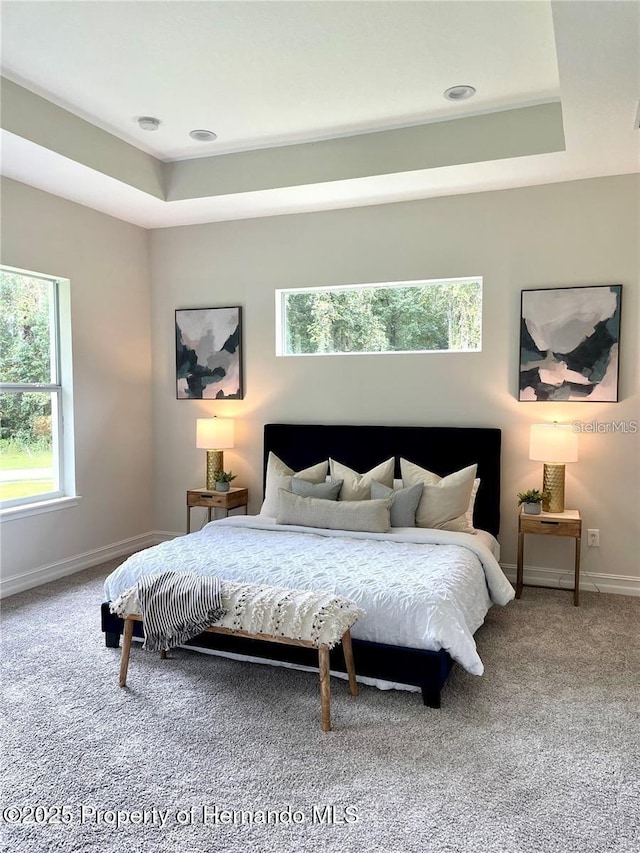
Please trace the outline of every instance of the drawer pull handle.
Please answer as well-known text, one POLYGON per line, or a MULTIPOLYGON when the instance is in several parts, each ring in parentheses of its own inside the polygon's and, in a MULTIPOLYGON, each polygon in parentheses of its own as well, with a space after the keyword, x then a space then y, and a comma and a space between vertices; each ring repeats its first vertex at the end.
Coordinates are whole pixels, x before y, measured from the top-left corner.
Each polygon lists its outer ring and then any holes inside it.
POLYGON ((542 521, 541 523, 543 524, 556 526, 560 524, 560 522, 554 521, 542 521))

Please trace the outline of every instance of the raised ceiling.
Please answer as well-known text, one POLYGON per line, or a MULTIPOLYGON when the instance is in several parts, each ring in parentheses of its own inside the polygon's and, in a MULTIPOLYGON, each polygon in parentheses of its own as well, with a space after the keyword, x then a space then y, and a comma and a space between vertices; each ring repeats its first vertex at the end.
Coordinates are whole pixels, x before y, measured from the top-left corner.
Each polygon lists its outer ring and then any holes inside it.
POLYGON ((2 24, 2 172, 8 176, 148 227, 350 206, 636 171, 640 167, 638 132, 634 125, 640 86, 638 2, 394 2, 114 2, 2 2, 2 24), (478 92, 470 101, 452 103, 443 99, 444 88, 465 82, 478 92), (194 127, 216 131, 216 142, 199 144, 187 136, 194 127), (154 115, 162 121, 157 132, 141 131, 136 120, 141 115, 154 115))
POLYGON ((305 141, 357 132, 557 99, 559 88, 551 14, 548 3, 520 3, 274 2, 183 2, 137 2, 7 3, 3 9, 2 66, 4 75, 165 161, 183 158, 305 141), (447 102, 442 93, 447 87, 468 81, 478 89, 476 99, 470 104, 447 102), (219 140, 204 146, 188 138, 193 128, 213 129, 219 140), (156 133, 139 130, 136 119, 139 115, 157 116, 163 122, 156 133))

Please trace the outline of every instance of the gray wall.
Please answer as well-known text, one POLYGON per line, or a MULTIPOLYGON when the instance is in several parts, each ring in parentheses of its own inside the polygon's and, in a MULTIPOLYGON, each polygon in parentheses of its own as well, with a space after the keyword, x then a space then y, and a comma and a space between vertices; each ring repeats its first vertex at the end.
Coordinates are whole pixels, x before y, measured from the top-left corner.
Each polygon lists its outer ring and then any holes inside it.
POLYGON ((150 317, 151 297, 148 257, 148 233, 142 229, 13 181, 2 181, 2 264, 70 279, 74 389, 77 490, 83 498, 77 506, 17 520, 3 520, 1 531, 2 577, 11 590, 28 573, 44 569, 40 581, 77 567, 75 557, 85 555, 80 565, 100 556, 100 550, 152 530, 152 470, 150 317))
MULTIPOLYGON (((2 263, 71 279, 76 421, 76 466, 80 505, 68 509, 1 524, 2 573, 10 583, 29 572, 62 573, 127 540, 140 539, 153 531, 182 532, 185 525, 185 490, 204 484, 204 452, 195 449, 195 418, 216 414, 237 417, 237 447, 225 454, 226 463, 251 490, 251 511, 258 511, 261 500, 262 425, 270 421, 346 423, 483 425, 503 428, 503 562, 515 563, 516 491, 540 484, 542 464, 528 461, 528 426, 537 421, 628 421, 639 418, 638 283, 639 181, 635 175, 356 209, 158 230, 151 233, 15 182, 3 181, 2 263), (476 354, 428 354, 276 359, 274 334, 275 288, 460 276, 484 276, 483 352, 476 354), (527 287, 623 283, 620 404, 565 404, 517 403, 516 396, 520 289, 527 287), (174 308, 239 304, 244 308, 246 398, 242 401, 200 402, 175 400, 174 308)), ((640 581, 637 553, 640 468, 638 434, 582 434, 579 462, 567 468, 567 506, 581 508, 586 526, 601 529, 601 548, 583 550, 583 568, 592 573, 640 581)), ((564 570, 572 567, 572 542, 532 536, 527 544, 527 564, 564 570)))
MULTIPOLYGON (((154 391, 155 521, 162 531, 184 531, 185 490, 204 485, 204 452, 195 450, 195 419, 202 416, 225 415, 237 418, 237 448, 226 452, 225 461, 251 491, 251 511, 259 511, 261 492, 262 425, 269 421, 496 426, 504 430, 502 529, 503 561, 514 564, 517 520, 516 492, 541 485, 541 464, 528 461, 529 424, 544 421, 606 421, 638 418, 638 176, 617 177, 346 210, 158 230, 151 235, 153 375, 154 391), (483 351, 478 354, 434 354, 276 358, 274 332, 275 288, 463 276, 484 276, 483 351), (520 293, 521 288, 623 283, 621 403, 562 404, 520 403, 516 400, 520 293), (237 305, 244 307, 246 397, 243 401, 180 401, 175 400, 174 308, 237 305)), ((637 435, 595 434, 580 436, 580 461, 567 469, 567 507, 581 509, 586 526, 601 530, 601 548, 583 550, 584 570, 639 578, 637 551, 640 472, 637 435)), ((528 539, 527 564, 568 570, 572 564, 572 541, 528 539)))

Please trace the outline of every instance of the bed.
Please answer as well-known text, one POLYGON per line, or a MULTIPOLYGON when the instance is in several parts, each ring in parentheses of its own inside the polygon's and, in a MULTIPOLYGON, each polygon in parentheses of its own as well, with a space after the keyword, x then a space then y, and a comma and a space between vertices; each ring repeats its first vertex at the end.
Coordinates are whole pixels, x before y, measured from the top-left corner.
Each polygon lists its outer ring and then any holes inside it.
MULTIPOLYGON (((302 588, 330 589, 357 601, 368 612, 353 629, 353 647, 358 678, 378 686, 421 690, 425 706, 441 707, 441 692, 455 660, 473 674, 483 673, 473 637, 492 603, 507 604, 514 592, 496 562, 500 493, 500 430, 483 428, 405 427, 334 425, 267 424, 264 429, 264 470, 266 487, 268 457, 271 452, 296 472, 331 458, 362 473, 391 457, 395 459, 394 477, 399 478, 401 457, 443 477, 475 463, 480 481, 473 512, 474 527, 485 532, 476 534, 401 527, 386 533, 348 532, 279 524, 270 516, 237 516, 209 523, 199 532, 157 546, 132 557, 108 577, 105 586, 107 598, 114 598, 143 573, 156 573, 168 567, 214 573, 232 580, 302 588)), ((307 649, 266 644, 227 635, 203 634, 189 642, 195 647, 257 659, 277 660, 287 665, 314 666, 313 654, 307 649)), ((118 647, 123 622, 112 615, 107 602, 102 605, 102 625, 107 646, 118 647)), ((346 667, 339 652, 331 660, 332 671, 342 673, 346 667)))

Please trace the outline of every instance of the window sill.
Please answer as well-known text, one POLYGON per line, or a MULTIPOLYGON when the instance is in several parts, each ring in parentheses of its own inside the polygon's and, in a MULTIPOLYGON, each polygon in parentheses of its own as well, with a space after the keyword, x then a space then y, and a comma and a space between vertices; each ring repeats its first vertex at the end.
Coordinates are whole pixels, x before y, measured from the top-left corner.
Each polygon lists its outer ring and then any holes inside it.
POLYGON ((65 497, 0 509, 0 522, 6 522, 20 519, 31 516, 67 508, 78 505, 82 496, 74 496, 72 497, 65 497))

